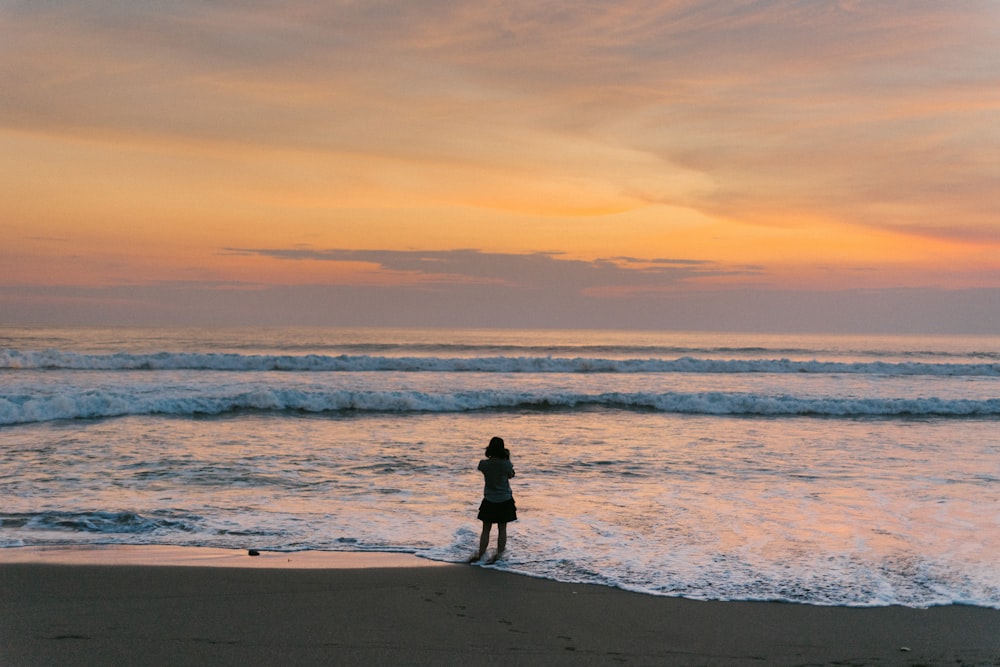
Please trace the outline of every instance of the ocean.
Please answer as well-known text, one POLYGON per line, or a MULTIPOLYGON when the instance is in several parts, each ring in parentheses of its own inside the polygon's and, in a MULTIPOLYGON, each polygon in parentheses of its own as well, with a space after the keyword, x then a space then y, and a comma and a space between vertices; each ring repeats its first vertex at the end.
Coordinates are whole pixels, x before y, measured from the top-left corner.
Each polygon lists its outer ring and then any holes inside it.
POLYGON ((653 332, 351 329, 0 329, 0 548, 53 545, 150 544, 270 550, 395 551, 441 561, 462 562, 476 550, 482 477, 475 467, 492 435, 505 438, 517 475, 512 482, 520 520, 510 526, 507 554, 494 567, 535 577, 600 584, 651 594, 717 600, 771 600, 843 606, 966 604, 1000 609, 1000 338, 788 335, 653 332))

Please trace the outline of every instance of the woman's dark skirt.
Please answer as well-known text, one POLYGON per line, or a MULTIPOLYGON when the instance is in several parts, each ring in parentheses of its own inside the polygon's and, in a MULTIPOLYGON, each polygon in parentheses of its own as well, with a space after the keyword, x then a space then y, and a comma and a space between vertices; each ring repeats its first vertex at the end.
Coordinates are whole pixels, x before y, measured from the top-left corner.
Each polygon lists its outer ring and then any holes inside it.
POLYGON ((497 503, 488 501, 484 499, 481 503, 477 518, 482 521, 490 523, 508 523, 517 520, 516 507, 513 498, 497 503))

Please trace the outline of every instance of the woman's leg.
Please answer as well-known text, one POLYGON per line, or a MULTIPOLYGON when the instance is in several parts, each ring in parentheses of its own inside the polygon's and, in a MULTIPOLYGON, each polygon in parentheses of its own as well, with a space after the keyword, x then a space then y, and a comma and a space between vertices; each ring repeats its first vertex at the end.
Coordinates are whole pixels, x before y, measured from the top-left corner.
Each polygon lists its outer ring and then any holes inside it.
POLYGON ((480 539, 479 550, 476 559, 477 560, 483 556, 486 552, 488 547, 492 524, 491 522, 483 521, 483 526, 480 539))
POLYGON ((505 549, 507 538, 507 522, 498 523, 498 543, 496 557, 498 559, 505 549))

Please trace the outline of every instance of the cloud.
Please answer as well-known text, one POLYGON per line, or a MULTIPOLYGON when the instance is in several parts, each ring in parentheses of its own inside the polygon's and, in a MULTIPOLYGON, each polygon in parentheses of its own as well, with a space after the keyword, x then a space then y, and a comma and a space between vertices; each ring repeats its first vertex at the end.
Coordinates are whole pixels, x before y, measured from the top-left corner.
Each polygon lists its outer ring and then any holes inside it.
POLYGON ((418 285, 491 284, 519 290, 585 292, 612 288, 622 291, 634 290, 667 289, 709 277, 750 275, 759 271, 759 267, 724 267, 710 261, 686 259, 618 257, 583 260, 567 258, 560 253, 539 252, 526 254, 496 253, 473 249, 430 251, 407 250, 321 249, 305 247, 290 248, 226 248, 223 252, 260 256, 284 260, 359 263, 370 264, 379 272, 411 277, 418 285))
POLYGON ((959 239, 993 224, 999 173, 992 156, 1000 149, 1000 59, 994 34, 1000 11, 990 0, 962 4, 892 0, 876 3, 665 1, 648 0, 475 3, 441 0, 423 3, 367 2, 209 3, 179 0, 171 3, 20 3, 1 10, 8 25, 0 118, 7 126, 109 136, 145 136, 406 160, 413 179, 433 161, 489 171, 527 174, 503 184, 511 201, 532 182, 559 181, 646 203, 668 203, 765 225, 779 211, 839 216, 853 223, 878 226, 956 227, 959 239))

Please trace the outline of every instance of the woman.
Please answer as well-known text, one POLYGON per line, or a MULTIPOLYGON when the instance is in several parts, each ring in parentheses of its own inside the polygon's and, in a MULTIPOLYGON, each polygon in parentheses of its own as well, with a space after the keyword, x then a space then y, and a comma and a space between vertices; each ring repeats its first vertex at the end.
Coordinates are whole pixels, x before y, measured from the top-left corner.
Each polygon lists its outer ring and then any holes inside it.
POLYGON ((498 540, 496 553, 489 563, 493 563, 501 557, 506 545, 506 523, 517 520, 516 509, 509 480, 516 475, 510 460, 510 455, 502 438, 493 437, 485 451, 485 459, 479 460, 478 469, 485 476, 484 497, 479 508, 478 517, 482 522, 482 530, 478 552, 468 562, 475 562, 482 558, 488 547, 492 526, 495 522, 498 526, 498 540))

